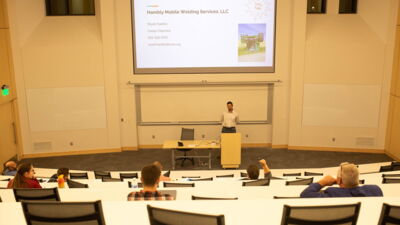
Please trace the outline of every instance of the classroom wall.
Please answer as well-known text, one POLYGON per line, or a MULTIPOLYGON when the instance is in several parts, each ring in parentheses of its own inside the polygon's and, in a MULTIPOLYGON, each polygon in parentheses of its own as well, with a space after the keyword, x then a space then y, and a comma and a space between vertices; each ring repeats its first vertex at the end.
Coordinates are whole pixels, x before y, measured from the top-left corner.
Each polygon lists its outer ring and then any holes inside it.
MULTIPOLYGON (((390 104, 389 111, 387 132, 386 137, 387 137, 386 142, 386 153, 393 157, 397 160, 400 160, 400 142, 399 138, 400 132, 400 70, 399 66, 400 54, 400 14, 398 14, 398 17, 396 29, 395 43, 393 63, 393 69, 391 83, 392 81, 390 92, 390 104)), ((400 12, 400 5, 398 8, 400 12)))
MULTIPOLYGON (((244 134, 242 142, 257 145, 271 145, 275 147, 310 148, 328 148, 351 149, 358 151, 365 149, 384 149, 391 68, 393 55, 394 31, 397 1, 393 0, 383 1, 359 0, 359 15, 337 15, 338 0, 328 1, 328 13, 324 15, 306 15, 306 0, 277 0, 276 72, 267 74, 212 74, 138 75, 133 74, 130 0, 108 0, 96 1, 96 16, 45 17, 43 0, 7 0, 10 6, 9 11, 12 26, 11 33, 21 120, 25 154, 68 152, 91 150, 105 151, 134 150, 140 147, 157 147, 166 139, 175 139, 179 137, 181 126, 138 126, 136 118, 135 88, 126 82, 199 82, 203 80, 214 81, 259 81, 282 80, 274 86, 273 124, 261 125, 241 125, 237 129, 244 134), (303 124, 304 102, 304 87, 310 84, 323 85, 336 85, 341 90, 357 84, 360 89, 368 85, 375 85, 379 90, 378 99, 379 111, 377 121, 373 126, 367 127, 352 126, 346 127, 333 125, 307 126, 303 124), (100 107, 95 113, 101 116, 90 125, 80 124, 81 128, 40 131, 32 130, 32 111, 28 107, 32 101, 30 94, 33 90, 37 91, 53 89, 58 91, 76 88, 97 88, 103 88, 104 92, 93 97, 97 102, 104 101, 103 111, 100 107), (355 137, 373 138, 373 145, 356 145, 355 137)), ((215 125, 193 125, 199 138, 204 134, 206 139, 217 137, 220 127, 215 125)), ((72 106, 86 103, 77 95, 69 96, 64 94, 58 102, 67 102, 72 106)), ((67 117, 73 122, 86 117, 91 113, 72 110, 65 114, 77 116, 67 117)), ((65 118, 59 111, 63 107, 56 105, 51 107, 58 113, 53 117, 65 118)), ((40 109, 34 108, 35 113, 40 113, 40 109)))
MULTIPOLYGON (((324 147, 332 149, 341 148, 384 150, 386 122, 389 90, 394 37, 394 28, 398 1, 385 1, 359 0, 358 14, 338 14, 339 1, 328 1, 327 14, 310 14, 305 16, 296 29, 293 38, 300 47, 294 50, 295 66, 292 71, 291 103, 289 137, 289 146, 297 149, 313 147, 324 147), (313 102, 313 106, 309 107, 307 102, 313 102), (321 94, 325 98, 319 99, 321 94)), ((295 10, 306 6, 298 1, 299 7, 295 6, 295 10)))

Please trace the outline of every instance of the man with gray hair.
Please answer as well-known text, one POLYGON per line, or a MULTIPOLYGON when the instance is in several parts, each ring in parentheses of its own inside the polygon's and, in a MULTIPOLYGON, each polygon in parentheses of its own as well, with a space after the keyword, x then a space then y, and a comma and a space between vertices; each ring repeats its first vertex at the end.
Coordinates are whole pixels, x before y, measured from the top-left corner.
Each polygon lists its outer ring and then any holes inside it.
POLYGON ((367 185, 359 186, 359 171, 356 165, 351 163, 345 163, 341 164, 337 174, 337 178, 330 176, 326 176, 318 182, 310 184, 299 196, 303 198, 322 197, 355 197, 378 196, 383 196, 382 191, 379 186, 375 185, 367 185), (321 191, 321 189, 327 186, 331 186, 334 184, 338 184, 339 187, 330 187, 325 190, 321 191))

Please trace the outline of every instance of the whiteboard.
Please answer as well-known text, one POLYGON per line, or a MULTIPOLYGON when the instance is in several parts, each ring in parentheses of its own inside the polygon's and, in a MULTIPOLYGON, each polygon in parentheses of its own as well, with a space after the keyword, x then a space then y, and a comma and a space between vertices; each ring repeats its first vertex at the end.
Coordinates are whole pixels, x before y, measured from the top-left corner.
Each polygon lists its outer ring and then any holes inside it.
POLYGON ((255 121, 266 122, 269 118, 269 104, 273 100, 269 100, 272 96, 271 91, 272 85, 237 85, 223 86, 219 85, 211 86, 178 86, 144 86, 139 88, 137 96, 139 102, 140 122, 145 123, 155 123, 159 122, 164 123, 201 122, 215 122, 220 121, 222 112, 226 111, 226 104, 229 100, 233 102, 235 111, 239 114, 239 118, 241 122, 250 121, 255 121))
POLYGON ((27 92, 28 113, 30 126, 32 131, 53 131, 70 130, 87 129, 106 128, 106 113, 105 102, 104 87, 70 87, 66 88, 52 88, 28 89, 27 92))
POLYGON ((381 89, 381 85, 351 85, 329 84, 305 84, 304 87, 303 114, 303 125, 308 126, 321 126, 348 127, 377 128, 379 120, 381 89))

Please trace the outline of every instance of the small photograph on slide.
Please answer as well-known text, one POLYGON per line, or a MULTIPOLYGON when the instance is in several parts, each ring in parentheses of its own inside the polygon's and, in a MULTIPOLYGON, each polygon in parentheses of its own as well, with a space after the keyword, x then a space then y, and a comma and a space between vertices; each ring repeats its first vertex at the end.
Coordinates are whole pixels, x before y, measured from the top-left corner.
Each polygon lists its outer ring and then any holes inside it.
POLYGON ((265 39, 266 35, 266 24, 239 24, 238 31, 238 62, 264 62, 266 57, 265 39))

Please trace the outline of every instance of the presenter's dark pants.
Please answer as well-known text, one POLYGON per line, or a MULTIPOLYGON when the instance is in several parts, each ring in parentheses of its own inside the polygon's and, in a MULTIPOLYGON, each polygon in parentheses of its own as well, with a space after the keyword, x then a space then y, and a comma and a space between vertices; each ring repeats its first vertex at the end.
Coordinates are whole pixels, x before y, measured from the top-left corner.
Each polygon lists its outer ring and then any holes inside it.
POLYGON ((236 133, 236 128, 234 127, 223 127, 221 132, 224 133, 236 133))

